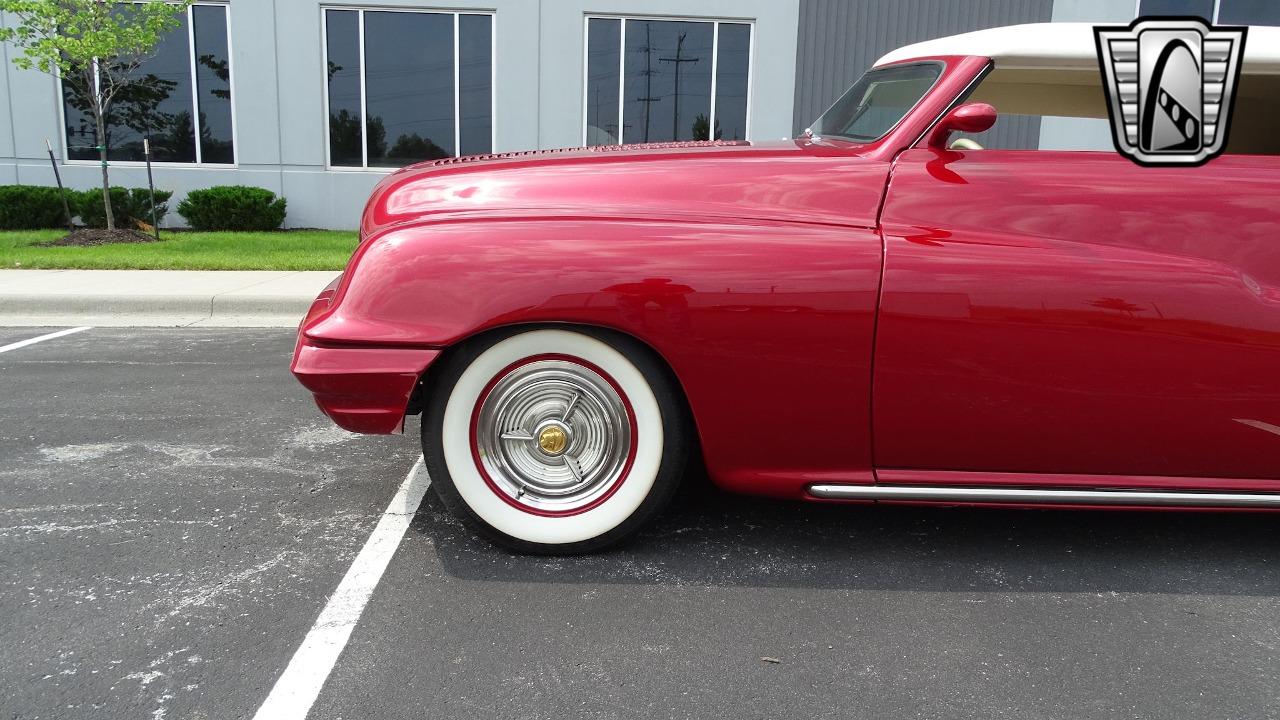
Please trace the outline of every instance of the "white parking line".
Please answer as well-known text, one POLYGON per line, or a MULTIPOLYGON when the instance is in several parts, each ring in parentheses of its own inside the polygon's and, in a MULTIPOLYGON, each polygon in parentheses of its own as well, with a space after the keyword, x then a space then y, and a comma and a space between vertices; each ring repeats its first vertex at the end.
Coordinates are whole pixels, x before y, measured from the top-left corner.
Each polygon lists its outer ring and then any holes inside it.
POLYGON ((82 326, 59 331, 2 346, 0 346, 0 353, 11 351, 47 340, 53 339, 92 329, 90 326, 82 326))
POLYGON ((317 697, 419 506, 430 482, 420 457, 411 469, 372 533, 265 701, 254 716, 254 720, 304 720, 317 697))

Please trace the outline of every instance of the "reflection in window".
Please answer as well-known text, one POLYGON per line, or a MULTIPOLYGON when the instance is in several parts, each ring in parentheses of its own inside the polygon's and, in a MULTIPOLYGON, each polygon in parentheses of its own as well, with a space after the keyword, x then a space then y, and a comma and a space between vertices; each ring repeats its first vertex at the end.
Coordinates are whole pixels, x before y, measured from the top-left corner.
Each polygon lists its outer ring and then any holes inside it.
POLYGON ((205 163, 234 164, 228 36, 225 7, 192 6, 195 51, 197 94, 200 119, 200 137, 201 159, 205 163))
POLYGON ((707 21, 641 20, 590 17, 587 22, 587 67, 584 100, 584 143, 589 145, 721 139, 746 139, 751 28, 750 24, 707 21))
POLYGON ((625 42, 625 91, 623 142, 647 142, 682 140, 707 139, 707 122, 710 112, 712 49, 714 24, 704 22, 628 21, 625 42))
POLYGON ((868 71, 827 110, 809 129, 813 134, 820 137, 835 136, 858 142, 872 142, 882 137, 901 121, 929 90, 940 74, 940 67, 937 63, 926 61, 872 69, 868 71))
POLYGON ((486 15, 463 14, 459 18, 459 89, 460 155, 467 155, 487 153, 492 151, 493 78, 492 20, 486 15))
POLYGON ((715 139, 746 140, 747 109, 751 32, 751 26, 743 24, 720 23, 719 28, 718 61, 714 116, 716 128, 715 139))
POLYGON ((399 167, 421 161, 467 154, 488 153, 492 148, 492 19, 491 15, 406 11, 325 10, 328 91, 330 165, 342 167, 399 167))
POLYGON ((359 38, 359 11, 338 11, 328 10, 326 14, 327 61, 330 161, 332 165, 357 166, 363 165, 361 95, 361 76, 359 38))
MULTIPOLYGON (((154 162, 229 164, 235 163, 232 126, 230 64, 228 46, 227 5, 196 5, 189 8, 176 29, 162 37, 154 52, 132 73, 127 84, 118 91, 107 113, 105 142, 110 161, 144 161, 143 139, 150 138, 154 162)), ((98 140, 87 89, 67 78, 62 82, 68 160, 98 160, 98 140)))
POLYGON ((587 53, 587 80, 585 101, 586 113, 586 145, 619 144, 619 101, 620 37, 621 20, 614 19, 590 18, 588 22, 587 53))
POLYGON ((1198 16, 1212 23, 1214 15, 1214 0, 1140 0, 1138 16, 1198 16))
POLYGON ((367 166, 396 167, 427 159, 437 159, 454 155, 454 78, 453 15, 426 13, 366 12, 364 16, 367 166))
POLYGON ((1195 16, 1220 25, 1249 25, 1280 26, 1280 3, 1275 0, 1218 0, 1215 5, 1215 0, 1140 0, 1138 16, 1195 16))
POLYGON ((1255 25, 1280 26, 1280 3, 1275 0, 1220 0, 1217 23, 1225 25, 1255 25))

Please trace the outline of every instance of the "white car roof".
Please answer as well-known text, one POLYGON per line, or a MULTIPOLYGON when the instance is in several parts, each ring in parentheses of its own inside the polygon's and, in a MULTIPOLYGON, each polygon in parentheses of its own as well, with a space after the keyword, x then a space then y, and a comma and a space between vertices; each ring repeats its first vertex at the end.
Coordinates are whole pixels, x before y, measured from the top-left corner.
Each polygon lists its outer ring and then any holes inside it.
MULTIPOLYGON (((902 47, 883 56, 874 65, 879 66, 917 58, 949 55, 990 57, 1002 68, 1086 68, 1096 70, 1098 61, 1093 29, 1096 25, 1089 23, 1034 23, 993 28, 939 38, 902 47)), ((1249 73, 1280 74, 1280 27, 1250 26, 1245 44, 1244 71, 1249 73)))

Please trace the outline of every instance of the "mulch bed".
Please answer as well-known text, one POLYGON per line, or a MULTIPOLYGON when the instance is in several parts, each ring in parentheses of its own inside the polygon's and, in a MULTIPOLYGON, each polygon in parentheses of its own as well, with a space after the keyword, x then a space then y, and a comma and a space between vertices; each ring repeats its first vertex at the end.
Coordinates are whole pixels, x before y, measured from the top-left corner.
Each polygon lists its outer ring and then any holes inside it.
POLYGON ((139 230, 129 229, 120 229, 110 230, 104 229, 85 228, 76 230, 57 240, 43 244, 47 246, 93 246, 120 243, 138 243, 155 242, 156 238, 139 230))

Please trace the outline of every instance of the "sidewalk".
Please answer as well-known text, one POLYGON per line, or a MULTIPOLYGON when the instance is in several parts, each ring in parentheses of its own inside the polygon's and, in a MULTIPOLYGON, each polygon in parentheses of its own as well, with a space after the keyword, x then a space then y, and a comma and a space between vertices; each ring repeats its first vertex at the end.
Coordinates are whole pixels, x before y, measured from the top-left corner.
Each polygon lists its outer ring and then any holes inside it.
POLYGON ((72 325, 116 326, 195 326, 296 327, 317 294, 339 273, 335 272, 101 270, 0 270, 0 326, 49 326, 72 325))

